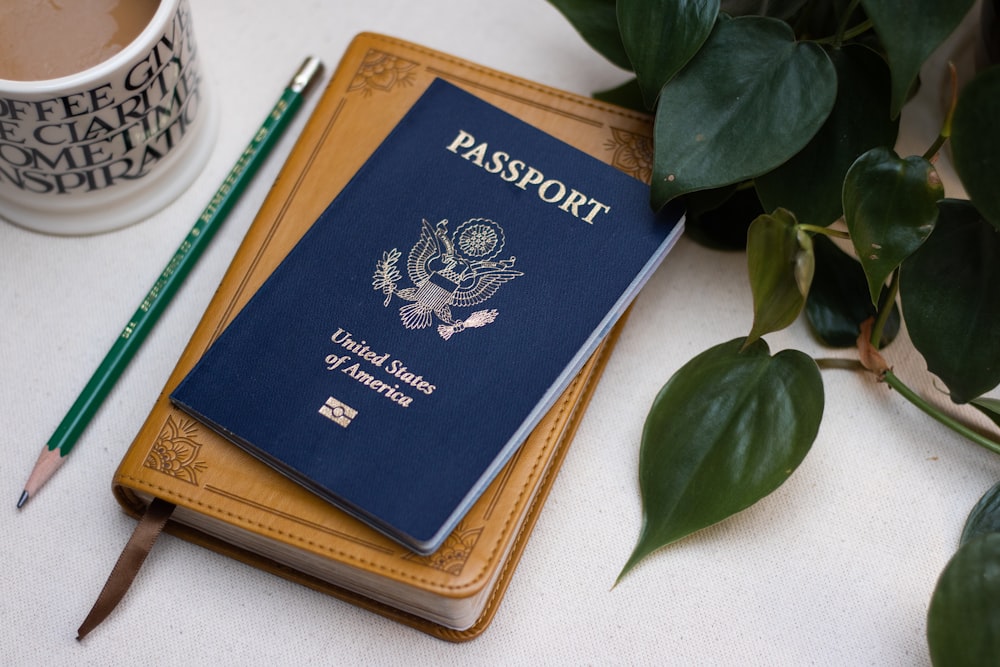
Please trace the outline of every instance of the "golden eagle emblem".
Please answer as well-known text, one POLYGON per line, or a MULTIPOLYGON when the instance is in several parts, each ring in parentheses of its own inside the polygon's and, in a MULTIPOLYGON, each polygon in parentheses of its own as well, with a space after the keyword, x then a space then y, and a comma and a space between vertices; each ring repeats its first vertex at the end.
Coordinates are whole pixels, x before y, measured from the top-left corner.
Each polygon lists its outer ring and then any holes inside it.
POLYGON ((396 265, 402 254, 396 249, 386 251, 377 263, 372 286, 387 296, 383 305, 388 306, 394 295, 408 302, 399 309, 401 321, 407 329, 421 329, 432 325, 435 315, 441 322, 436 330, 446 340, 456 333, 468 328, 481 327, 495 320, 497 310, 482 310, 474 312, 464 319, 455 319, 451 309, 469 308, 488 300, 505 283, 524 274, 513 269, 516 258, 496 260, 506 244, 503 229, 494 221, 482 218, 474 218, 462 223, 449 236, 446 219, 433 226, 424 218, 420 238, 410 251, 406 263, 407 273, 414 286, 396 289, 401 275, 396 265))

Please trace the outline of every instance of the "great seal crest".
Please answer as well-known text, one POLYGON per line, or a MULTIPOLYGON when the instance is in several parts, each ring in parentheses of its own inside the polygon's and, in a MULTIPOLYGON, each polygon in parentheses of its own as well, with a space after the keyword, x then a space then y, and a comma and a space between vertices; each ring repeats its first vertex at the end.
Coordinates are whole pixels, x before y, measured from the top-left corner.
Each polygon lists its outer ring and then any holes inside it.
POLYGON ((372 284, 374 289, 386 295, 384 304, 387 308, 394 295, 408 302, 399 309, 401 322, 407 329, 422 329, 432 325, 436 316, 440 322, 436 331, 446 340, 463 329, 480 327, 493 322, 498 313, 495 309, 474 311, 464 319, 456 319, 452 309, 464 309, 483 303, 493 296, 502 285, 524 274, 513 269, 517 258, 497 259, 506 244, 504 231, 498 223, 485 218, 473 218, 462 223, 449 235, 447 219, 432 226, 426 219, 422 220, 420 238, 410 250, 406 261, 407 273, 413 286, 396 289, 402 276, 396 265, 402 254, 397 249, 387 250, 377 262, 372 284))

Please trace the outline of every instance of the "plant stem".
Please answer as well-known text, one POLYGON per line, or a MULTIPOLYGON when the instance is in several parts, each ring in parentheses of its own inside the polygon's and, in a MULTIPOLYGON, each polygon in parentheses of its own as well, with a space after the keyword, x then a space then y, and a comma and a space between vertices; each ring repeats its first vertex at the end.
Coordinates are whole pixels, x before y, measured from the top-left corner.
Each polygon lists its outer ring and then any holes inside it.
POLYGON ((840 34, 812 40, 814 43, 819 44, 831 45, 835 48, 840 48, 844 42, 854 38, 870 30, 873 26, 872 20, 866 20, 840 34))
POLYGON ((845 41, 862 32, 870 27, 870 21, 866 21, 850 30, 847 29, 848 22, 860 3, 860 0, 852 0, 842 16, 836 32, 833 39, 817 40, 821 42, 831 42, 835 48, 839 48, 845 41), (862 27, 860 31, 858 27, 862 27))
POLYGON ((957 71, 954 63, 949 62, 950 81, 951 89, 951 100, 939 134, 937 138, 930 148, 923 154, 923 158, 931 162, 945 142, 950 138, 952 127, 952 122, 958 95, 957 82, 957 71))
POLYGON ((835 358, 816 358, 814 361, 820 369, 833 369, 857 371, 865 371, 864 367, 857 359, 835 358))
POLYGON ((871 339, 872 346, 876 349, 880 349, 883 331, 894 306, 899 289, 899 279, 900 271, 898 267, 893 272, 888 291, 885 296, 880 302, 876 320, 873 325, 871 339))
MULTIPOLYGON (((993 440, 979 433, 943 412, 912 390, 904 383, 890 370, 886 370, 878 377, 907 400, 940 423, 977 444, 995 453, 1000 454, 1000 443, 993 440)), ((815 362, 820 369, 865 370, 863 366, 858 360, 835 358, 816 358, 815 362)))
POLYGON ((851 39, 869 30, 874 26, 871 20, 865 20, 865 21, 852 28, 844 33, 843 38, 844 41, 851 39))
POLYGON ((882 374, 882 380, 891 387, 897 391, 907 400, 940 423, 977 444, 995 453, 1000 454, 1000 444, 976 432, 964 424, 945 414, 909 388, 890 370, 882 374))
POLYGON ((929 149, 922 156, 925 160, 932 161, 935 156, 948 138, 948 137, 941 133, 929 149))
POLYGON ((849 233, 845 231, 830 229, 830 228, 806 224, 800 224, 796 226, 801 230, 824 235, 831 237, 843 239, 850 239, 849 233))

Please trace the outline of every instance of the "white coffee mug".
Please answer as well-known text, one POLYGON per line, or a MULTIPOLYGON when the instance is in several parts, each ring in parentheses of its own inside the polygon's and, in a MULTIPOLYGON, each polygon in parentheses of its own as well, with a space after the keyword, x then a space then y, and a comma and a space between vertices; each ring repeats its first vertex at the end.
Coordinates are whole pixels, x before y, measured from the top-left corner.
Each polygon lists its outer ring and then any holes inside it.
POLYGON ((63 235, 88 234, 111 230, 142 220, 175 199, 194 180, 209 157, 216 129, 216 115, 198 56, 187 0, 161 0, 147 27, 121 51, 93 67, 59 78, 37 81, 0 80, 0 217, 33 230, 63 235))

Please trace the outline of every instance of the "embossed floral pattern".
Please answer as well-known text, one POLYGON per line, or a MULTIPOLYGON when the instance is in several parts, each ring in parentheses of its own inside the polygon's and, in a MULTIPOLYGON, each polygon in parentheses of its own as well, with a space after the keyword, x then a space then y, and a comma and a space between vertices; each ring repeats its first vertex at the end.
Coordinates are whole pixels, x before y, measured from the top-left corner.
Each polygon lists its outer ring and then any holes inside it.
POLYGON ((649 184, 652 176, 654 155, 652 138, 617 128, 612 128, 612 137, 606 144, 606 148, 614 152, 612 164, 623 171, 649 184))
POLYGON ((205 463, 197 459, 201 445, 194 439, 198 429, 194 420, 179 420, 171 416, 167 420, 148 454, 143 465, 191 484, 198 485, 198 474, 205 469, 205 463))
POLYGON ((388 91, 396 85, 412 85, 415 74, 416 63, 393 55, 388 53, 372 49, 368 52, 348 88, 348 92, 362 90, 367 96, 375 90, 388 91))
POLYGON ((438 550, 427 556, 412 556, 412 559, 429 567, 443 571, 454 576, 459 576, 482 532, 482 527, 472 529, 466 528, 460 525, 452 532, 438 550))

